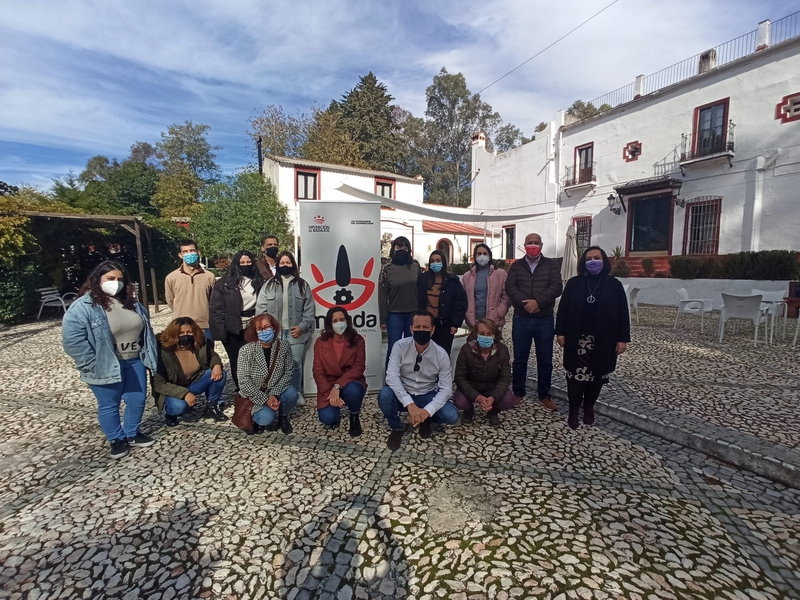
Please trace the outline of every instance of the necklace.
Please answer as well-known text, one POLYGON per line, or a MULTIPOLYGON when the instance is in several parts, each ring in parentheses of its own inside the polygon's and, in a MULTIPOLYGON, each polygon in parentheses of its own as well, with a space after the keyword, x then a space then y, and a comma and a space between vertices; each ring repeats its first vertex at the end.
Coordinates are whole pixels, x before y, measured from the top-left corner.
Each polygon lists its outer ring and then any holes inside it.
POLYGON ((587 298, 587 302, 591 304, 593 304, 596 300, 594 293, 598 288, 602 282, 602 279, 598 281, 593 291, 589 284, 588 277, 587 279, 587 287, 589 290, 589 295, 587 298))

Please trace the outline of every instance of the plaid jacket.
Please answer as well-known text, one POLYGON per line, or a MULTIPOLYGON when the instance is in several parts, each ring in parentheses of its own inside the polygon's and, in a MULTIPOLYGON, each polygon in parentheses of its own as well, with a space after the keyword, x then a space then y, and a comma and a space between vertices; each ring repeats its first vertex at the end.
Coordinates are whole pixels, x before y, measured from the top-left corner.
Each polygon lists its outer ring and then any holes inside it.
POLYGON ((267 363, 260 342, 253 342, 246 344, 240 349, 237 367, 240 393, 251 400, 253 404, 260 407, 264 406, 271 395, 278 397, 290 387, 294 365, 290 345, 284 342, 277 341, 273 343, 269 366, 267 363), (269 367, 277 360, 272 374, 263 392, 261 388, 269 372, 269 367))

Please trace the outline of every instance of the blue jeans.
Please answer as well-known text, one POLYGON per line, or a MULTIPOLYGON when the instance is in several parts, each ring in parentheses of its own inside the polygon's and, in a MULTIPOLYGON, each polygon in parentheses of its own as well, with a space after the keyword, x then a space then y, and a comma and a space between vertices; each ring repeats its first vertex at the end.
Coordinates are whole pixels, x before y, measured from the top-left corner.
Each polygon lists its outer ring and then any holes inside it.
MULTIPOLYGON (((298 393, 296 389, 290 386, 279 397, 280 402, 279 413, 284 416, 289 414, 296 406, 298 398, 298 393)), ((255 423, 261 426, 266 426, 274 421, 276 414, 272 409, 265 405, 260 409, 252 414, 255 423)))
MULTIPOLYGON (((196 396, 205 393, 209 403, 221 403, 221 395, 226 383, 226 372, 223 370, 221 379, 217 381, 212 380, 211 375, 211 368, 204 372, 202 376, 188 386, 189 391, 196 396)), ((165 411, 167 415, 180 415, 184 413, 188 407, 188 405, 185 400, 174 397, 167 396, 165 400, 165 411)))
POLYGON ((294 365, 291 385, 301 394, 303 390, 303 375, 304 361, 309 339, 304 343, 293 343, 293 339, 288 328, 281 331, 281 340, 286 343, 290 344, 294 365))
MULTIPOLYGON (((359 414, 362 404, 366 391, 363 385, 357 381, 352 381, 343 387, 340 391, 340 397, 351 414, 359 414)), ((340 419, 340 407, 335 407, 329 404, 328 406, 318 409, 318 415, 319 419, 324 425, 331 426, 339 425, 340 419)))
MULTIPOLYGON (((407 408, 398 400, 394 392, 389 386, 384 386, 379 395, 378 402, 380 408, 387 420, 389 426, 392 430, 399 431, 403 431, 403 426, 399 416, 399 412, 407 412, 407 408)), ((430 417, 433 422, 444 424, 454 424, 459 418, 458 411, 452 401, 448 400, 435 414, 430 417)), ((422 395, 411 395, 415 405, 420 408, 425 408, 433 399, 437 393, 435 390, 422 395)))
POLYGON ((514 356, 512 382, 512 388, 515 395, 521 397, 525 397, 528 364, 532 341, 535 347, 537 370, 537 391, 539 399, 550 398, 553 358, 554 320, 552 316, 541 318, 527 318, 518 316, 515 311, 512 324, 512 337, 514 356))
POLYGON ((210 328, 205 328, 207 329, 203 329, 204 335, 212 350, 214 350, 214 341, 211 332, 210 328))
POLYGON ((143 363, 137 358, 125 360, 119 360, 122 380, 118 383, 102 385, 89 385, 97 400, 98 406, 98 421, 103 432, 109 441, 125 438, 132 438, 136 436, 140 426, 144 411, 147 394, 146 369, 143 363), (125 401, 124 422, 124 430, 120 418, 120 407, 122 399, 125 401))
POLYGON ((388 366, 388 361, 393 347, 396 342, 402 338, 411 336, 411 332, 410 328, 413 320, 413 312, 388 312, 386 323, 388 342, 386 360, 386 366, 388 366))

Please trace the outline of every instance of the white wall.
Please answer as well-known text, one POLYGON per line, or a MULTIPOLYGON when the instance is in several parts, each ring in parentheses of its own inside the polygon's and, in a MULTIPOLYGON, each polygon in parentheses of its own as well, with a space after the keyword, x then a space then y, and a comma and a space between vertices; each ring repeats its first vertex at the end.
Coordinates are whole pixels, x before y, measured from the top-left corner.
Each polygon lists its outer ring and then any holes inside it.
POLYGON ((686 280, 667 278, 620 278, 621 283, 630 285, 629 292, 635 287, 641 288, 637 298, 640 303, 668 306, 678 306, 678 295, 676 290, 682 287, 686 289, 690 298, 703 299, 709 299, 713 301, 713 308, 717 310, 721 309, 722 303, 721 293, 728 293, 736 295, 751 295, 753 289, 769 292, 774 291, 783 291, 784 295, 788 294, 789 281, 730 280, 722 279, 700 279, 686 280))

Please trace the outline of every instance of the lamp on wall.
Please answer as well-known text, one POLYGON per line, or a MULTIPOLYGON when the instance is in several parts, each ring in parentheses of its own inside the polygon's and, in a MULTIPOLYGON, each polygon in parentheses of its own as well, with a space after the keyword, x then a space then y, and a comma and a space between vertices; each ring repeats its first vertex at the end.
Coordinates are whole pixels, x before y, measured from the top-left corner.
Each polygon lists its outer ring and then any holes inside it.
POLYGON ((612 194, 610 194, 607 199, 609 208, 615 215, 620 215, 623 210, 627 212, 624 202, 620 196, 612 194))
POLYGON ((685 208, 686 200, 683 198, 681 198, 676 195, 674 195, 672 199, 675 205, 676 205, 681 208, 685 208))
POLYGON ((679 196, 682 186, 682 181, 678 180, 674 180, 671 185, 672 197, 673 203, 681 208, 685 208, 686 201, 684 198, 680 198, 679 196))

